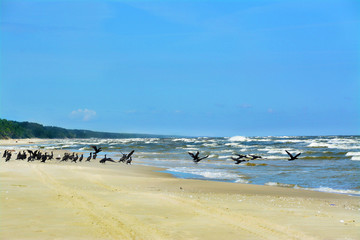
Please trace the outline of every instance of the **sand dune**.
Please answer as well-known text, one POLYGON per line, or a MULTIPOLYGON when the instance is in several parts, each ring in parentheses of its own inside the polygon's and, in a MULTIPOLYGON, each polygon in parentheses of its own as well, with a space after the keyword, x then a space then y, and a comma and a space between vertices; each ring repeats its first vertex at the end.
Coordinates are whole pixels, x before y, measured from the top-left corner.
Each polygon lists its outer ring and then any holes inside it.
POLYGON ((359 232, 360 221, 358 197, 266 186, 247 185, 232 183, 176 179, 167 174, 159 172, 156 168, 137 165, 132 166, 116 163, 110 163, 103 165, 98 162, 83 163, 61 163, 54 161, 45 163, 18 161, 12 160, 6 163, 1 157, 0 166, 1 193, 0 198, 0 239, 360 239, 359 232))

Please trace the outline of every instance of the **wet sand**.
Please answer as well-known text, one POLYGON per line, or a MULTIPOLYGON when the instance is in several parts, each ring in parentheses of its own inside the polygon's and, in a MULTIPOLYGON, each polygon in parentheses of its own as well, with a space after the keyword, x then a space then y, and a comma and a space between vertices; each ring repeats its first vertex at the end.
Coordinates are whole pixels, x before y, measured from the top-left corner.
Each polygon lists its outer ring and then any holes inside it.
POLYGON ((360 219, 360 198, 343 195, 277 187, 196 180, 177 179, 168 174, 160 172, 158 168, 117 163, 101 164, 97 161, 77 163, 52 161, 46 163, 19 161, 14 156, 10 162, 4 162, 4 158, 0 158, 0 181, 1 185, 0 204, 0 239, 360 239, 359 227, 360 219))

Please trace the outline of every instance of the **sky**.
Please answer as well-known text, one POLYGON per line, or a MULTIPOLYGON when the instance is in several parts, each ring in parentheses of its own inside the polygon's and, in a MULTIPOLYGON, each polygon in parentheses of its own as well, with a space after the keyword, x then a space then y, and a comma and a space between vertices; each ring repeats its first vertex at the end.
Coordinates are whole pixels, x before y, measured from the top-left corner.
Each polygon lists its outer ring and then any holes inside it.
POLYGON ((213 136, 356 135, 360 135, 360 0, 303 0, 193 1, 128 1, 114 0, 90 1, 54 0, 50 1, 10 0, 0 0, 0 118, 18 121, 30 121, 49 126, 112 132, 165 134, 189 136, 213 136))

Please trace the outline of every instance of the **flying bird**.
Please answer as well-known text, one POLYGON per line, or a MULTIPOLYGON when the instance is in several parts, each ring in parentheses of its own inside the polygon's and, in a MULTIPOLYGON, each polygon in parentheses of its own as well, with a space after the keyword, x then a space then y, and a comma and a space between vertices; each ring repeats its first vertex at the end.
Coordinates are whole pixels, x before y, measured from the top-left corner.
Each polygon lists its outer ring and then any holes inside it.
POLYGON ((286 150, 285 149, 286 153, 290 156, 290 160, 289 158, 288 161, 292 161, 299 158, 296 158, 302 153, 298 153, 298 154, 294 156, 286 150))
POLYGON ((96 155, 100 152, 102 151, 101 147, 98 148, 98 147, 94 145, 90 146, 93 148, 95 152, 93 153, 96 155))
POLYGON ((263 157, 259 156, 250 154, 249 155, 251 158, 251 160, 255 160, 256 159, 261 158, 263 157))
POLYGON ((192 157, 194 162, 197 163, 202 160, 210 156, 208 155, 204 157, 200 158, 199 157, 199 152, 198 150, 196 154, 194 154, 190 152, 187 153, 192 157))
POLYGON ((249 161, 248 159, 243 160, 242 158, 246 158, 247 156, 248 155, 234 154, 238 156, 237 158, 231 157, 231 159, 235 161, 235 164, 240 164, 238 163, 249 161))

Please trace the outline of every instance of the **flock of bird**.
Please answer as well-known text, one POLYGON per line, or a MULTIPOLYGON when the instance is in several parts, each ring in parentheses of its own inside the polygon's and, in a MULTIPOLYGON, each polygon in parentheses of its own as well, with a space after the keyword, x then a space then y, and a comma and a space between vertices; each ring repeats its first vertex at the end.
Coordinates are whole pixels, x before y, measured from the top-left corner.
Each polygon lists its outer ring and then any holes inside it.
MULTIPOLYGON (((48 152, 43 153, 39 150, 22 150, 24 151, 19 151, 17 155, 16 160, 26 160, 30 162, 37 160, 44 163, 48 160, 54 160, 53 150, 50 155, 48 152)), ((55 158, 57 160, 61 162, 65 162, 69 161, 74 162, 83 162, 84 156, 82 153, 79 157, 79 154, 73 152, 72 154, 68 153, 64 153, 63 157, 59 156, 55 158)), ((102 163, 106 163, 107 161, 112 162, 120 162, 128 164, 131 164, 132 160, 132 154, 134 153, 134 149, 130 153, 126 154, 122 153, 121 158, 117 161, 113 160, 112 158, 108 158, 107 155, 98 162, 102 163)), ((90 152, 90 154, 84 161, 89 162, 93 159, 94 161, 97 157, 97 154, 102 151, 101 147, 99 148, 96 146, 91 146, 94 150, 94 152, 90 152)), ((5 162, 9 161, 12 157, 12 151, 8 150, 5 150, 2 156, 5 160, 5 162)))
MULTIPOLYGON (((242 162, 246 162, 248 161, 262 158, 261 156, 250 154, 248 155, 234 154, 238 157, 231 157, 232 160, 235 161, 235 164, 239 164, 242 162)), ((204 159, 208 158, 210 156, 208 155, 203 157, 199 157, 200 152, 198 150, 195 154, 191 152, 188 152, 188 154, 192 157, 194 162, 197 163, 204 159)), ((297 157, 300 156, 301 153, 296 154, 295 156, 286 150, 285 151, 289 156, 290 157, 288 160, 288 161, 292 161, 299 158, 297 157)))
MULTIPOLYGON (((28 162, 38 160, 44 163, 48 160, 54 159, 54 155, 52 151, 50 155, 48 152, 43 153, 39 150, 27 150, 28 154, 23 150, 18 152, 16 160, 23 160, 27 159, 28 162)), ((120 162, 128 164, 131 164, 132 160, 132 156, 135 151, 133 149, 130 153, 126 154, 122 153, 121 158, 117 161, 113 160, 112 158, 108 158, 106 154, 99 162, 103 164, 107 162, 120 162)), ((78 153, 64 153, 63 157, 59 156, 55 158, 57 160, 61 162, 65 161, 78 162, 82 162, 84 158, 84 154, 79 155, 78 153)), ((249 155, 236 154, 235 153, 236 157, 230 157, 237 164, 248 161, 262 158, 261 156, 249 154, 249 155)), ((91 146, 94 150, 94 152, 90 152, 90 154, 85 161, 88 162, 97 158, 97 154, 102 151, 101 147, 91 146)), ((199 157, 200 153, 198 150, 196 153, 188 152, 188 153, 196 164, 202 160, 208 158, 209 154, 203 157, 199 157)), ((9 161, 12 156, 12 152, 9 150, 5 150, 2 157, 5 158, 5 162, 9 161)), ((300 153, 293 155, 285 149, 285 151, 290 157, 287 161, 292 161, 298 159, 300 153)))

